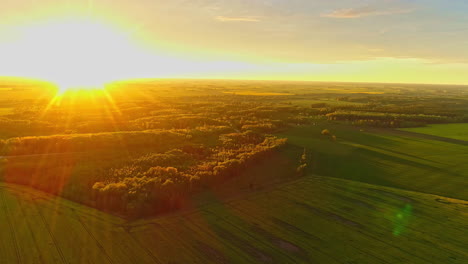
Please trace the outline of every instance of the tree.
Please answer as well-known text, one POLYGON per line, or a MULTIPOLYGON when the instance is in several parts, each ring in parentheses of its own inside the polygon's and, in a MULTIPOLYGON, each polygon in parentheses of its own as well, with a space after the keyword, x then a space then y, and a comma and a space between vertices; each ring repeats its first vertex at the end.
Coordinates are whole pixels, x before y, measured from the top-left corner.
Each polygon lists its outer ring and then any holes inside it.
POLYGON ((302 156, 301 154, 300 165, 305 164, 306 164, 307 160, 306 150, 304 147, 303 153, 302 156))
POLYGON ((304 176, 306 171, 307 165, 307 157, 306 150, 305 147, 302 155, 299 161, 299 166, 298 166, 296 171, 299 176, 304 176))

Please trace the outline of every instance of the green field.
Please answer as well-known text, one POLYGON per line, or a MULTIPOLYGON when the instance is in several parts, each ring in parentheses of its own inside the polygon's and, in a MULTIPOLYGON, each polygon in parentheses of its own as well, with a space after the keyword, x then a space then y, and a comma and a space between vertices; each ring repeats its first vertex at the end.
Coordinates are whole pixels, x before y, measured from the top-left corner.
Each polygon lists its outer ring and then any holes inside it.
POLYGON ((468 123, 460 123, 458 124, 440 124, 428 125, 424 127, 410 128, 401 129, 401 130, 431 135, 455 139, 468 141, 468 123))
POLYGON ((466 263, 468 259, 466 222, 468 218, 466 171, 467 146, 393 134, 391 130, 371 133, 350 127, 329 123, 321 123, 315 126, 301 127, 283 132, 289 139, 289 147, 276 155, 211 193, 200 194, 190 209, 168 215, 134 221, 129 221, 56 197, 15 185, 0 184, 0 208, 4 209, 0 217, 0 254, 6 263, 343 263, 466 263), (305 146, 312 167, 308 176, 292 180, 285 175, 305 146), (319 134, 325 126, 338 136, 336 143, 319 134), (253 181, 257 191, 253 192, 244 187, 253 181), (333 177, 316 176, 315 173, 333 177))
POLYGON ((0 229, 0 253, 3 263, 264 263, 466 263, 468 256, 466 249, 468 229, 466 225, 468 203, 463 201, 332 178, 309 176, 267 191, 252 194, 242 199, 235 199, 222 204, 212 195, 212 203, 187 212, 134 222, 128 222, 113 216, 26 188, 13 185, 0 185, 0 229))
POLYGON ((379 185, 468 200, 468 146, 464 144, 457 144, 406 135, 401 135, 390 130, 384 130, 373 133, 342 125, 327 123, 320 123, 316 126, 294 128, 279 135, 289 138, 288 142, 297 149, 296 153, 304 148, 309 152, 312 166, 312 170, 315 174, 347 179, 379 185), (338 138, 337 142, 333 142, 326 137, 320 135, 321 130, 326 128, 330 129, 338 138))

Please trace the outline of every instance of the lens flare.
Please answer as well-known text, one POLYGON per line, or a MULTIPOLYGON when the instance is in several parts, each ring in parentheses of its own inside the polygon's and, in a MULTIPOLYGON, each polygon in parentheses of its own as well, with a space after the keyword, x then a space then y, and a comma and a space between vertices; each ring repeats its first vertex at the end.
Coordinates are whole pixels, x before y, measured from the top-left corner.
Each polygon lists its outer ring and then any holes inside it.
POLYGON ((405 230, 409 223, 410 217, 411 217, 413 208, 411 204, 406 204, 405 207, 398 211, 395 216, 394 223, 393 235, 396 236, 400 236, 405 230))

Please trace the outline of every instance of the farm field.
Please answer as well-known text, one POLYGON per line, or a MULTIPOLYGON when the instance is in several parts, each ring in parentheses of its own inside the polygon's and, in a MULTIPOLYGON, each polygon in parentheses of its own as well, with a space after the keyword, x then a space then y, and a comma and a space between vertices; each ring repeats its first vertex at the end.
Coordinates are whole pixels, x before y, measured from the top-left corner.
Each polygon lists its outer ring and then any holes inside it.
POLYGON ((438 196, 406 191, 332 178, 308 176, 273 189, 251 194, 242 199, 236 199, 223 203, 213 195, 210 204, 199 207, 192 211, 131 222, 55 197, 26 188, 8 184, 0 185, 0 201, 1 213, 0 253, 5 263, 344 263, 466 263, 468 256, 466 249, 468 229, 466 225, 468 202, 438 196))
POLYGON ((402 135, 389 129, 382 129, 372 132, 344 125, 323 122, 319 122, 314 126, 298 127, 279 134, 279 136, 287 137, 289 144, 296 147, 296 153, 304 148, 310 153, 310 161, 312 165, 312 171, 316 174, 335 177, 386 186, 468 200, 468 162, 468 146, 464 144, 459 144, 427 139, 423 135, 422 137, 402 135), (337 136, 337 141, 333 142, 327 137, 319 135, 323 129, 328 129, 337 136))
POLYGON ((468 124, 464 123, 459 124, 438 124, 428 125, 424 127, 410 128, 401 129, 401 130, 425 134, 449 138, 468 141, 468 124))

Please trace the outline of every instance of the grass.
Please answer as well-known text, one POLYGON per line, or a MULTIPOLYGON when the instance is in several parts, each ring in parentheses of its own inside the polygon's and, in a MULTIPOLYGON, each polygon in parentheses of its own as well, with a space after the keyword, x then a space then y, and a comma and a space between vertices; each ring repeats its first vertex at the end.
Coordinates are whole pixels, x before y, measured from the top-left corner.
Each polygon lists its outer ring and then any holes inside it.
POLYGON ((461 123, 457 124, 440 124, 428 125, 424 127, 410 128, 401 129, 401 130, 419 133, 437 136, 455 139, 468 141, 468 123, 461 123))
POLYGON ((296 152, 290 152, 298 157, 305 147, 308 152, 313 172, 320 175, 329 176, 380 185, 468 200, 468 184, 466 180, 468 176, 468 153, 466 145, 450 143, 423 138, 402 136, 384 132, 374 133, 362 132, 357 129, 341 125, 324 122, 315 126, 295 128, 280 134, 280 136, 287 137, 291 147, 296 148, 296 152), (334 143, 326 137, 319 134, 326 127, 336 134, 338 141, 334 143))
POLYGON ((129 223, 116 217, 23 187, 11 185, 0 185, 0 222, 1 234, 0 253, 5 263, 96 263, 397 263, 466 263, 468 256, 464 246, 468 243, 466 235, 466 202, 437 196, 405 191, 333 178, 308 176, 270 190, 254 193, 244 198, 223 202, 213 193, 210 204, 201 206, 192 211, 129 223))

